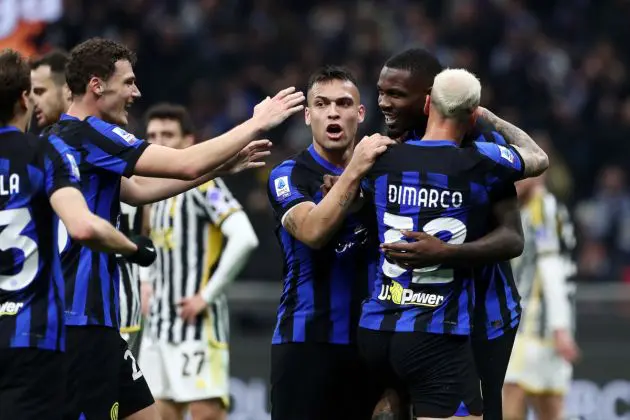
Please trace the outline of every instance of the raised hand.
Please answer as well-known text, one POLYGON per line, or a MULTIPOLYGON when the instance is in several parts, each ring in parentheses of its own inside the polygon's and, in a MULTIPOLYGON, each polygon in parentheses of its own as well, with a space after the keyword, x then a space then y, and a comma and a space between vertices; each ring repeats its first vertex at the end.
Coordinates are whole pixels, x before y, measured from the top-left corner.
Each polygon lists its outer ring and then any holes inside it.
POLYGON ((258 121, 262 130, 268 130, 282 123, 289 117, 297 112, 301 111, 304 107, 303 103, 305 99, 303 92, 297 90, 293 87, 289 87, 279 92, 272 98, 268 97, 254 107, 254 111, 253 118, 258 121))
POLYGON ((379 134, 372 134, 374 135, 364 137, 356 146, 351 160, 346 170, 352 170, 357 172, 361 176, 366 174, 375 162, 378 157, 386 151, 388 147, 397 143, 390 138, 379 134))
POLYGON ((251 142, 229 160, 218 168, 222 175, 224 174, 228 175, 235 174, 248 169, 253 169, 265 166, 265 162, 260 160, 263 158, 270 155, 270 149, 272 145, 272 142, 266 139, 262 140, 256 140, 251 142))

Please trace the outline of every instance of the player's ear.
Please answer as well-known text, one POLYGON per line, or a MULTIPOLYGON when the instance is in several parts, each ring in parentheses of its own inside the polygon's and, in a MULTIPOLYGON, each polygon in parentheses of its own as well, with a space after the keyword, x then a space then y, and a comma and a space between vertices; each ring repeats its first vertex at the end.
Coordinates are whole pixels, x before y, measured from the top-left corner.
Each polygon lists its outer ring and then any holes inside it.
POLYGON ((103 81, 99 78, 97 77, 93 77, 89 80, 88 85, 88 90, 94 93, 95 95, 100 96, 103 94, 104 90, 103 81))
POLYGON ((358 108, 358 122, 361 123, 363 122, 365 118, 366 110, 365 106, 362 104, 360 104, 358 108))
POLYGON ((18 101, 19 108, 21 113, 26 112, 27 112, 31 109, 32 103, 31 98, 29 94, 29 91, 23 91, 18 101))
POLYGON ((67 83, 64 83, 62 87, 62 94, 65 99, 69 102, 71 101, 72 97, 72 96, 71 92, 67 83))
POLYGON ((430 95, 426 95, 424 107, 424 113, 425 115, 429 115, 431 98, 430 95))
POLYGON ((310 126, 311 122, 311 118, 310 111, 307 105, 304 109, 304 112, 305 122, 307 126, 310 126))

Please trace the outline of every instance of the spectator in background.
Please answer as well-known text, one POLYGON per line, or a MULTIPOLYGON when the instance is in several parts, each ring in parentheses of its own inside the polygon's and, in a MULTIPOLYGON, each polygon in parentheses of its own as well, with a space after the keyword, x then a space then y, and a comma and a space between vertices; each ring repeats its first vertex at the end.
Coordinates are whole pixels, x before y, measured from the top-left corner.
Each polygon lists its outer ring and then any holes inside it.
POLYGON ((576 215, 584 236, 585 242, 580 261, 583 273, 600 279, 619 274, 621 269, 630 262, 630 196, 626 184, 626 173, 622 167, 614 165, 608 165, 602 170, 597 183, 594 197, 579 204, 576 210, 576 215))

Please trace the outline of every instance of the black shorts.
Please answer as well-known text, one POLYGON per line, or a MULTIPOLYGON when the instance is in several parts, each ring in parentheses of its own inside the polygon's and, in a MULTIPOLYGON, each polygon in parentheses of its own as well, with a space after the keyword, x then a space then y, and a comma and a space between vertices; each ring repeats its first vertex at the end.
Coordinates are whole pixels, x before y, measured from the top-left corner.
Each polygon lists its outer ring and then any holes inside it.
POLYGON ((483 411, 479 380, 475 368, 469 337, 464 336, 428 333, 422 332, 387 332, 359 328, 359 348, 370 369, 372 375, 383 378, 389 382, 386 386, 395 388, 400 393, 406 393, 402 399, 409 399, 416 417, 432 417, 443 418, 455 415, 481 415, 483 411))
POLYGON ((382 393, 380 389, 375 389, 355 346, 321 343, 287 343, 272 345, 271 354, 271 420, 369 420, 382 393))
POLYGON ((0 349, 0 419, 10 419, 31 420, 42 419, 61 420, 63 415, 63 407, 66 389, 65 384, 66 377, 64 365, 64 356, 62 352, 29 348, 0 349))
POLYGON ((489 340, 485 337, 474 337, 472 341, 473 352, 475 360, 477 372, 481 381, 482 393, 484 400, 484 420, 503 420, 502 407, 502 390, 506 373, 515 339, 518 326, 514 328, 507 330, 499 337, 489 340))
POLYGON ((82 413, 88 419, 124 418, 153 404, 154 400, 143 375, 125 341, 116 329, 97 326, 88 326, 84 327, 67 327, 66 363, 68 378, 68 385, 66 395, 65 420, 77 420, 82 413))

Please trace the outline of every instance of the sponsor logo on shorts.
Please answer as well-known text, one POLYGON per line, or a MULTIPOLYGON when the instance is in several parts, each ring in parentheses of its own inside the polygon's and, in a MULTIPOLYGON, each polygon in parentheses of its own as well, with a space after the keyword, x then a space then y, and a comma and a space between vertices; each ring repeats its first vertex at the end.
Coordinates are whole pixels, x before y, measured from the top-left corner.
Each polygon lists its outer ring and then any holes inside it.
POLYGON ((399 305, 412 305, 430 307, 436 307, 440 305, 444 302, 444 297, 441 295, 432 293, 416 292, 410 289, 403 288, 401 284, 393 280, 391 285, 382 285, 378 299, 384 301, 390 301, 399 305))
POLYGON ((9 302, 0 303, 0 316, 13 316, 17 314, 24 307, 24 303, 18 302, 20 303, 13 302, 7 301, 9 302))
POLYGON ((117 402, 115 402, 112 406, 110 410, 110 420, 118 420, 119 403, 117 402))

